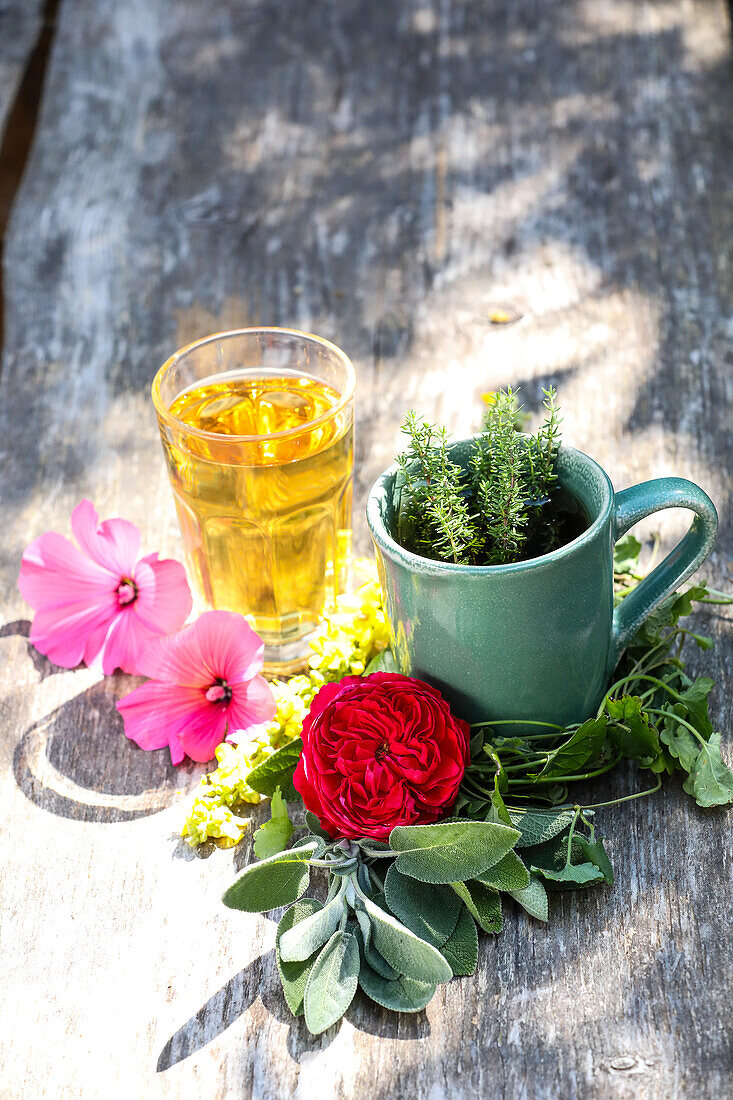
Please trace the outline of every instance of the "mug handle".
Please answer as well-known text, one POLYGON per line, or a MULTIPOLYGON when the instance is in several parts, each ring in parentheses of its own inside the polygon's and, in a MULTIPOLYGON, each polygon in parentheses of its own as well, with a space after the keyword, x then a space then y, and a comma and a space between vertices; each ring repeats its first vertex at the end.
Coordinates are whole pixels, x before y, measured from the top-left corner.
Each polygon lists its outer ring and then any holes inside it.
POLYGON ((670 477, 647 481, 621 491, 615 495, 614 518, 614 543, 640 520, 657 511, 668 508, 685 508, 694 512, 695 516, 687 533, 667 556, 616 608, 613 615, 611 652, 608 672, 613 671, 629 641, 644 621, 675 588, 692 574, 712 551, 718 528, 718 515, 712 501, 700 487, 686 479, 670 477))

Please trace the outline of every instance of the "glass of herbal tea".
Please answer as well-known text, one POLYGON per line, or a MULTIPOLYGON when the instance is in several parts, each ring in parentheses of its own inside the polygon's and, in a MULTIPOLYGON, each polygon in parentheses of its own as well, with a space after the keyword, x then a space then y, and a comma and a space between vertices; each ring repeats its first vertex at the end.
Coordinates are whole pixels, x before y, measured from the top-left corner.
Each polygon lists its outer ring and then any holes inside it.
POLYGON ((326 340, 290 329, 242 329, 208 336, 178 351, 157 371, 152 390, 190 573, 204 606, 250 615, 265 644, 266 670, 276 673, 292 672, 305 664, 309 638, 345 584, 350 548, 353 454, 354 368, 345 354, 326 340))

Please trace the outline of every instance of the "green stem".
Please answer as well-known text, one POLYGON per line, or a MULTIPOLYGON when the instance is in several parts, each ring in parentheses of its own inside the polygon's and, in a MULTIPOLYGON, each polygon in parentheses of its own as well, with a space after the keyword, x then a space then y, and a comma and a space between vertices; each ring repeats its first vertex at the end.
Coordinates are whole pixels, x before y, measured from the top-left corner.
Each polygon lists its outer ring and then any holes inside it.
POLYGON ((675 721, 688 729, 703 746, 707 746, 707 742, 703 736, 687 721, 674 713, 656 708, 647 708, 647 713, 656 714, 669 718, 675 721))
POLYGON ((516 719, 512 720, 506 719, 504 720, 493 720, 474 723, 469 727, 472 729, 488 726, 503 725, 528 725, 550 727, 555 729, 562 730, 567 728, 554 723, 541 721, 533 721, 522 719, 516 719))
MULTIPOLYGON (((662 787, 662 779, 659 775, 656 785, 652 788, 616 799, 592 804, 583 805, 581 808, 583 811, 604 808, 647 796, 655 793, 662 787)), ((565 810, 573 808, 569 803, 562 807, 558 807, 558 810, 565 810)))
POLYGON ((525 781, 519 780, 509 780, 509 785, 529 785, 533 786, 543 783, 557 783, 564 784, 568 782, 582 781, 596 777, 607 772, 616 766, 624 757, 620 754, 607 764, 596 770, 580 775, 565 775, 552 777, 540 778, 525 781))

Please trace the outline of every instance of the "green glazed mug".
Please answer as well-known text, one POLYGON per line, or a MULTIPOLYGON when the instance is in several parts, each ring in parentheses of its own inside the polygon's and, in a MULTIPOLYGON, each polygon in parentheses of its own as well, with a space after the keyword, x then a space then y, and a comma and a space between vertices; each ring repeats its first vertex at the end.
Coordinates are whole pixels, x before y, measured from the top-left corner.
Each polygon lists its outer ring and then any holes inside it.
MULTIPOLYGON (((606 472, 583 452, 562 445, 556 462, 560 484, 582 505, 590 524, 577 538, 551 553, 512 565, 467 566, 435 562, 407 551, 394 540, 401 482, 395 464, 376 481, 367 501, 367 518, 373 538, 397 664, 401 672, 433 684, 442 691, 458 715, 472 721, 495 719, 536 720, 566 724, 585 720, 599 704, 611 674, 630 638, 661 601, 700 566, 713 548, 719 522, 714 505, 702 489, 688 480, 671 477, 648 481, 615 493, 606 472), (660 509, 687 508, 696 514, 687 533, 667 557, 613 610, 613 545, 636 522, 660 509)), ((474 437, 455 442, 450 448, 452 460, 465 466, 474 437)))

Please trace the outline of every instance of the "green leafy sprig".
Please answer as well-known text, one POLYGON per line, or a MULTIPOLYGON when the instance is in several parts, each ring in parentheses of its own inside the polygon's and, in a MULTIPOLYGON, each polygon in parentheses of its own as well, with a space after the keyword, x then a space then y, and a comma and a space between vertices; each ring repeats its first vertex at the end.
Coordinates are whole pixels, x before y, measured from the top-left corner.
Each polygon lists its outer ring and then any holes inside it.
MULTIPOLYGON (((456 810, 471 817, 481 817, 495 809, 497 797, 521 804, 527 802, 557 805, 566 802, 570 785, 597 777, 613 769, 625 758, 659 776, 681 774, 684 789, 703 808, 733 803, 733 775, 720 756, 721 735, 714 730, 708 711, 708 696, 715 682, 706 676, 690 677, 681 654, 689 641, 705 651, 713 645, 711 639, 679 623, 691 613, 695 604, 727 604, 733 599, 700 583, 666 599, 633 637, 594 716, 581 723, 562 728, 547 722, 491 721, 472 726, 472 762, 466 774, 456 810), (511 726, 523 728, 520 736, 511 736, 511 726)), ((621 599, 625 596, 639 578, 640 543, 630 535, 616 545, 614 567, 621 599)))

